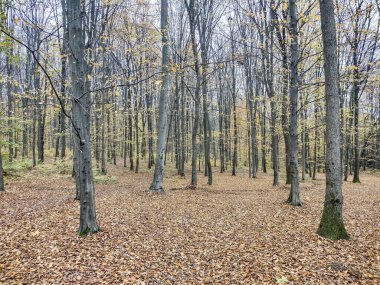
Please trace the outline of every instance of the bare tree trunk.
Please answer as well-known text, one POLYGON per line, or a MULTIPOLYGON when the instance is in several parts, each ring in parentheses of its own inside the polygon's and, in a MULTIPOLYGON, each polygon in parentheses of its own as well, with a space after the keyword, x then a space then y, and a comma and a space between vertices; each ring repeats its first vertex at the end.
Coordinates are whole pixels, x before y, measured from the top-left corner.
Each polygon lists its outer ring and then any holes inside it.
POLYGON ((2 157, 1 148, 2 148, 0 145, 0 192, 6 191, 5 190, 4 185, 4 181, 3 166, 2 157))
MULTIPOLYGON (((139 136, 139 128, 138 124, 139 120, 139 109, 141 105, 139 102, 141 100, 142 93, 141 92, 139 101, 138 102, 138 98, 136 98, 135 103, 135 120, 134 124, 135 128, 135 134, 136 154, 136 158, 135 173, 138 173, 139 171, 139 165, 140 159, 139 161, 140 155, 139 136)), ((115 148, 116 148, 115 144, 113 146, 113 152, 115 152, 115 148)), ((116 165, 116 155, 114 155, 115 163, 116 165)), ((115 139, 114 139, 114 142, 117 140, 115 139)), ((114 120, 114 124, 115 126, 115 122, 114 120)), ((114 132, 115 134, 115 129, 114 132)))
MULTIPOLYGON (((63 107, 65 106, 66 100, 66 96, 68 88, 66 85, 67 83, 67 69, 68 39, 67 6, 67 0, 61 0, 62 10, 62 16, 63 22, 62 20, 63 32, 62 52, 61 67, 61 94, 63 107)), ((60 114, 60 135, 59 133, 61 144, 61 151, 60 156, 63 160, 66 156, 66 122, 64 114, 61 109, 60 114)))
POLYGON ((85 235, 99 231, 99 228, 96 222, 95 199, 95 191, 93 181, 93 176, 91 159, 90 138, 90 109, 91 103, 88 82, 86 74, 89 67, 85 60, 85 34, 83 26, 83 14, 81 0, 69 0, 68 5, 69 43, 71 50, 70 59, 72 90, 72 112, 74 144, 76 149, 75 153, 78 167, 75 171, 79 171, 76 175, 80 193, 80 218, 79 235, 85 235))
POLYGON ((359 173, 360 169, 360 161, 359 138, 359 99, 360 85, 359 87, 360 82, 359 71, 358 61, 357 48, 354 48, 353 57, 353 64, 355 67, 354 71, 353 96, 353 112, 354 134, 354 142, 353 146, 354 152, 354 170, 353 183, 360 183, 359 173))
POLYGON ((198 150, 198 146, 197 139, 200 117, 200 96, 201 78, 199 60, 198 55, 198 51, 196 39, 196 20, 197 12, 195 6, 194 0, 189 0, 189 2, 185 1, 186 8, 188 12, 189 18, 189 23, 191 43, 194 60, 194 67, 196 75, 196 85, 194 95, 194 117, 192 133, 192 160, 191 164, 192 168, 191 187, 197 187, 197 170, 198 150))
POLYGON ((223 115, 223 89, 222 78, 222 74, 223 73, 219 72, 218 77, 219 82, 218 103, 219 126, 219 143, 220 163, 220 173, 224 173, 225 171, 225 151, 223 122, 224 122, 223 115))
POLYGON ((340 159, 340 136, 336 134, 340 134, 339 109, 339 80, 336 35, 334 12, 334 4, 332 0, 320 0, 321 21, 323 44, 323 48, 325 67, 325 86, 326 108, 326 185, 324 208, 318 231, 319 235, 333 239, 348 239, 349 237, 344 227, 342 211, 343 202, 342 185, 342 175, 340 159))
POLYGON ((290 155, 291 183, 291 188, 289 197, 288 202, 294 206, 300 206, 301 204, 299 193, 299 184, 298 161, 298 119, 297 115, 298 107, 298 74, 297 70, 298 62, 298 34, 297 23, 296 0, 289 0, 290 33, 291 39, 291 43, 290 47, 291 53, 290 74, 290 112, 291 110, 290 119, 290 155))
POLYGON ((155 169, 152 183, 150 187, 149 191, 154 192, 164 192, 163 184, 164 166, 166 146, 166 142, 168 134, 168 119, 167 115, 168 103, 168 99, 170 90, 171 78, 169 63, 170 58, 169 41, 169 35, 168 12, 169 14, 168 0, 161 0, 161 22, 162 44, 162 63, 163 81, 161 89, 159 105, 159 113, 158 134, 156 156, 155 169))
MULTIPOLYGON (((152 107, 152 101, 150 92, 154 92, 152 88, 148 93, 148 91, 146 92, 147 112, 148 135, 148 168, 150 169, 154 164, 153 144, 153 131, 152 112, 153 112, 152 107)), ((126 131, 127 133, 127 128, 126 131)))
POLYGON ((105 112, 106 96, 105 91, 102 91, 101 96, 102 96, 101 107, 101 173, 102 175, 106 175, 107 173, 106 165, 105 152, 105 112))
POLYGON ((13 152, 14 143, 13 132, 13 90, 11 81, 13 74, 13 68, 12 59, 9 57, 13 56, 13 48, 11 48, 10 51, 10 55, 6 56, 7 79, 7 84, 6 82, 7 90, 7 115, 8 137, 8 152, 9 162, 12 162, 14 153, 13 152))
POLYGON ((237 120, 236 101, 237 97, 236 86, 235 62, 235 45, 234 38, 233 34, 234 32, 231 27, 231 38, 232 60, 232 89, 233 111, 233 134, 234 132, 233 141, 233 150, 232 171, 232 175, 234 176, 236 175, 237 161, 237 147, 238 139, 237 120))

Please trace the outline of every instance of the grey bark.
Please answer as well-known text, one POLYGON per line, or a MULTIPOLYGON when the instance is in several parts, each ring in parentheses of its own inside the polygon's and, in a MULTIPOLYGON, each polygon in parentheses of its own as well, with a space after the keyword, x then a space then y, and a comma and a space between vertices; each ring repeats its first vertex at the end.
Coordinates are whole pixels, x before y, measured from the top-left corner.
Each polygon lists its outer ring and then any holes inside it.
POLYGON ((99 228, 96 222, 95 199, 95 191, 93 181, 90 144, 90 108, 91 104, 87 74, 89 67, 85 59, 85 48, 84 13, 80 0, 68 0, 68 7, 69 43, 71 49, 70 58, 70 64, 72 88, 72 115, 74 134, 75 154, 77 162, 76 175, 76 182, 79 186, 80 202, 80 218, 79 235, 85 235, 99 231, 99 228))
POLYGON ((4 177, 3 168, 2 155, 1 150, 2 146, 0 144, 0 192, 1 192, 5 191, 4 184, 4 177))
POLYGON ((326 187, 324 209, 318 231, 319 235, 333 239, 348 239, 349 237, 344 227, 342 211, 343 202, 342 185, 342 166, 340 162, 340 135, 336 135, 340 133, 339 108, 339 78, 337 52, 336 31, 334 13, 334 5, 332 0, 320 0, 321 24, 322 32, 325 73, 326 120, 326 187))
POLYGON ((161 23, 162 45, 162 64, 163 80, 160 94, 159 105, 159 113, 158 134, 156 156, 155 169, 152 183, 149 190, 152 192, 163 192, 164 190, 163 185, 164 167, 166 144, 168 133, 168 120, 167 113, 169 92, 170 92, 171 77, 169 63, 170 53, 169 38, 168 9, 169 11, 168 0, 161 0, 161 23))
POLYGON ((297 23, 296 0, 289 0, 290 33, 291 41, 290 49, 291 53, 290 74, 290 159, 291 181, 291 187, 290 194, 288 200, 289 203, 294 206, 301 206, 301 202, 299 194, 299 184, 298 161, 298 119, 297 115, 298 105, 298 74, 297 70, 298 64, 298 32, 297 23))
POLYGON ((192 133, 192 154, 191 165, 192 171, 191 184, 192 188, 197 186, 197 171, 198 149, 197 136, 198 132, 200 116, 200 96, 201 78, 199 60, 198 55, 198 51, 196 39, 196 9, 194 0, 189 0, 189 2, 185 1, 186 8, 188 13, 189 19, 190 35, 192 51, 194 59, 194 67, 196 75, 196 85, 194 93, 194 119, 192 133))

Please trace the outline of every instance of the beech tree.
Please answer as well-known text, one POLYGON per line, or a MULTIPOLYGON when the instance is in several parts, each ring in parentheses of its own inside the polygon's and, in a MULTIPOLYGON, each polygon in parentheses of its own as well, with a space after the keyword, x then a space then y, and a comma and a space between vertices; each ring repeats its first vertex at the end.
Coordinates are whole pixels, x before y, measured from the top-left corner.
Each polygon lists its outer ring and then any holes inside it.
POLYGON ((342 167, 340 157, 340 128, 339 107, 340 109, 339 86, 339 75, 337 53, 336 28, 334 10, 334 4, 332 0, 320 0, 321 26, 322 31, 325 81, 326 113, 326 187, 324 209, 318 231, 319 235, 333 239, 348 239, 349 237, 344 226, 342 210, 343 205, 342 182, 342 167))
POLYGON ((168 109, 167 103, 170 90, 171 80, 170 65, 169 59, 170 55, 169 32, 169 26, 168 21, 169 9, 168 0, 161 0, 161 22, 162 44, 162 70, 163 76, 159 105, 159 114, 158 133, 156 157, 155 169, 153 177, 153 181, 150 187, 150 192, 163 192, 163 182, 164 168, 166 145, 168 129, 168 109))
POLYGON ((0 192, 4 191, 5 190, 4 185, 4 181, 3 164, 1 149, 2 147, 0 144, 0 192))
POLYGON ((291 59, 290 66, 290 87, 289 91, 290 97, 290 158, 291 182, 291 188, 288 202, 294 206, 300 206, 301 204, 299 193, 299 181, 298 158, 298 110, 298 69, 297 71, 299 58, 298 55, 298 35, 296 1, 294 0, 289 0, 289 10, 290 32, 291 43, 290 48, 291 59))
POLYGON ((90 142, 90 104, 89 81, 87 77, 88 67, 85 57, 85 45, 84 14, 83 7, 80 0, 68 0, 68 37, 70 49, 70 60, 72 103, 72 120, 75 152, 74 153, 77 165, 76 170, 76 182, 79 189, 80 205, 80 222, 79 231, 80 235, 85 235, 99 231, 99 228, 96 222, 95 199, 95 193, 92 168, 90 142))

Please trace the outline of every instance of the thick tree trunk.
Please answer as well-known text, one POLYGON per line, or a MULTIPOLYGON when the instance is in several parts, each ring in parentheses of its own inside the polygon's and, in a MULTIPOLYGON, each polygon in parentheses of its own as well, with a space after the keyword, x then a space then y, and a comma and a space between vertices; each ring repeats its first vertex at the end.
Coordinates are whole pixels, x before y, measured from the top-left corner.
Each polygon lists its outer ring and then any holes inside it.
POLYGON ((320 0, 321 21, 323 44, 323 50, 325 66, 325 86, 326 108, 326 187, 324 209, 318 231, 319 235, 333 239, 348 239, 349 237, 344 227, 342 211, 343 202, 342 185, 342 175, 340 159, 340 136, 336 134, 340 134, 339 109, 339 91, 338 87, 339 81, 337 52, 336 33, 334 13, 334 4, 332 0, 320 0))
POLYGON ((95 199, 95 191, 93 181, 93 176, 91 159, 90 136, 90 109, 91 103, 88 82, 86 76, 88 66, 85 60, 85 46, 84 42, 85 36, 83 25, 84 20, 83 17, 81 0, 68 0, 69 43, 71 51, 70 58, 70 64, 72 88, 72 116, 74 131, 73 135, 76 148, 75 153, 78 167, 75 169, 78 170, 76 183, 79 185, 80 197, 80 218, 79 235, 85 235, 99 231, 99 228, 96 222, 95 199))
POLYGON ((168 4, 168 0, 161 0, 161 22, 162 44, 162 62, 163 82, 162 84, 159 102, 159 113, 158 134, 156 156, 155 169, 152 183, 149 190, 152 192, 163 192, 164 165, 165 159, 166 144, 168 133, 168 100, 171 82, 171 77, 169 63, 170 58, 169 41, 169 32, 168 15, 169 9, 168 4))
POLYGON ((298 74, 297 70, 298 62, 298 34, 297 23, 296 0, 289 0, 290 33, 291 39, 290 52, 291 50, 290 77, 290 146, 290 158, 291 180, 291 188, 289 197, 288 202, 294 206, 300 206, 301 204, 299 193, 299 184, 298 161, 298 119, 297 115, 298 107, 298 74))

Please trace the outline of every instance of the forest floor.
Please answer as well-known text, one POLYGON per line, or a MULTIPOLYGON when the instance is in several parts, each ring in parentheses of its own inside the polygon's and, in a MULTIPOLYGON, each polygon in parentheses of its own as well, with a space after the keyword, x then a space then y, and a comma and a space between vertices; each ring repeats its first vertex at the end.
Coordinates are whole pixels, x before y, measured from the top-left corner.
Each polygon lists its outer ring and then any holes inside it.
POLYGON ((199 173, 199 188, 194 190, 186 188, 191 177, 181 178, 176 175, 174 170, 167 170, 165 181, 166 195, 154 195, 146 193, 152 177, 150 172, 135 174, 121 167, 109 166, 109 173, 113 174, 104 178, 96 177, 96 197, 97 219, 102 231, 87 237, 79 237, 77 233, 79 220, 79 203, 73 200, 75 187, 70 174, 70 167, 49 164, 18 174, 9 175, 5 193, 0 194, 0 284, 310 284, 380 284, 380 176, 375 174, 361 175, 362 184, 344 183, 344 218, 351 240, 332 241, 319 237, 316 233, 323 207, 324 189, 324 175, 320 174, 316 181, 311 180, 301 183, 301 197, 304 203, 302 207, 293 207, 285 203, 289 190, 289 186, 272 187, 272 176, 259 173, 257 180, 250 179, 243 174, 233 177, 229 173, 220 174, 215 167, 213 186, 207 186, 205 177, 199 173))

